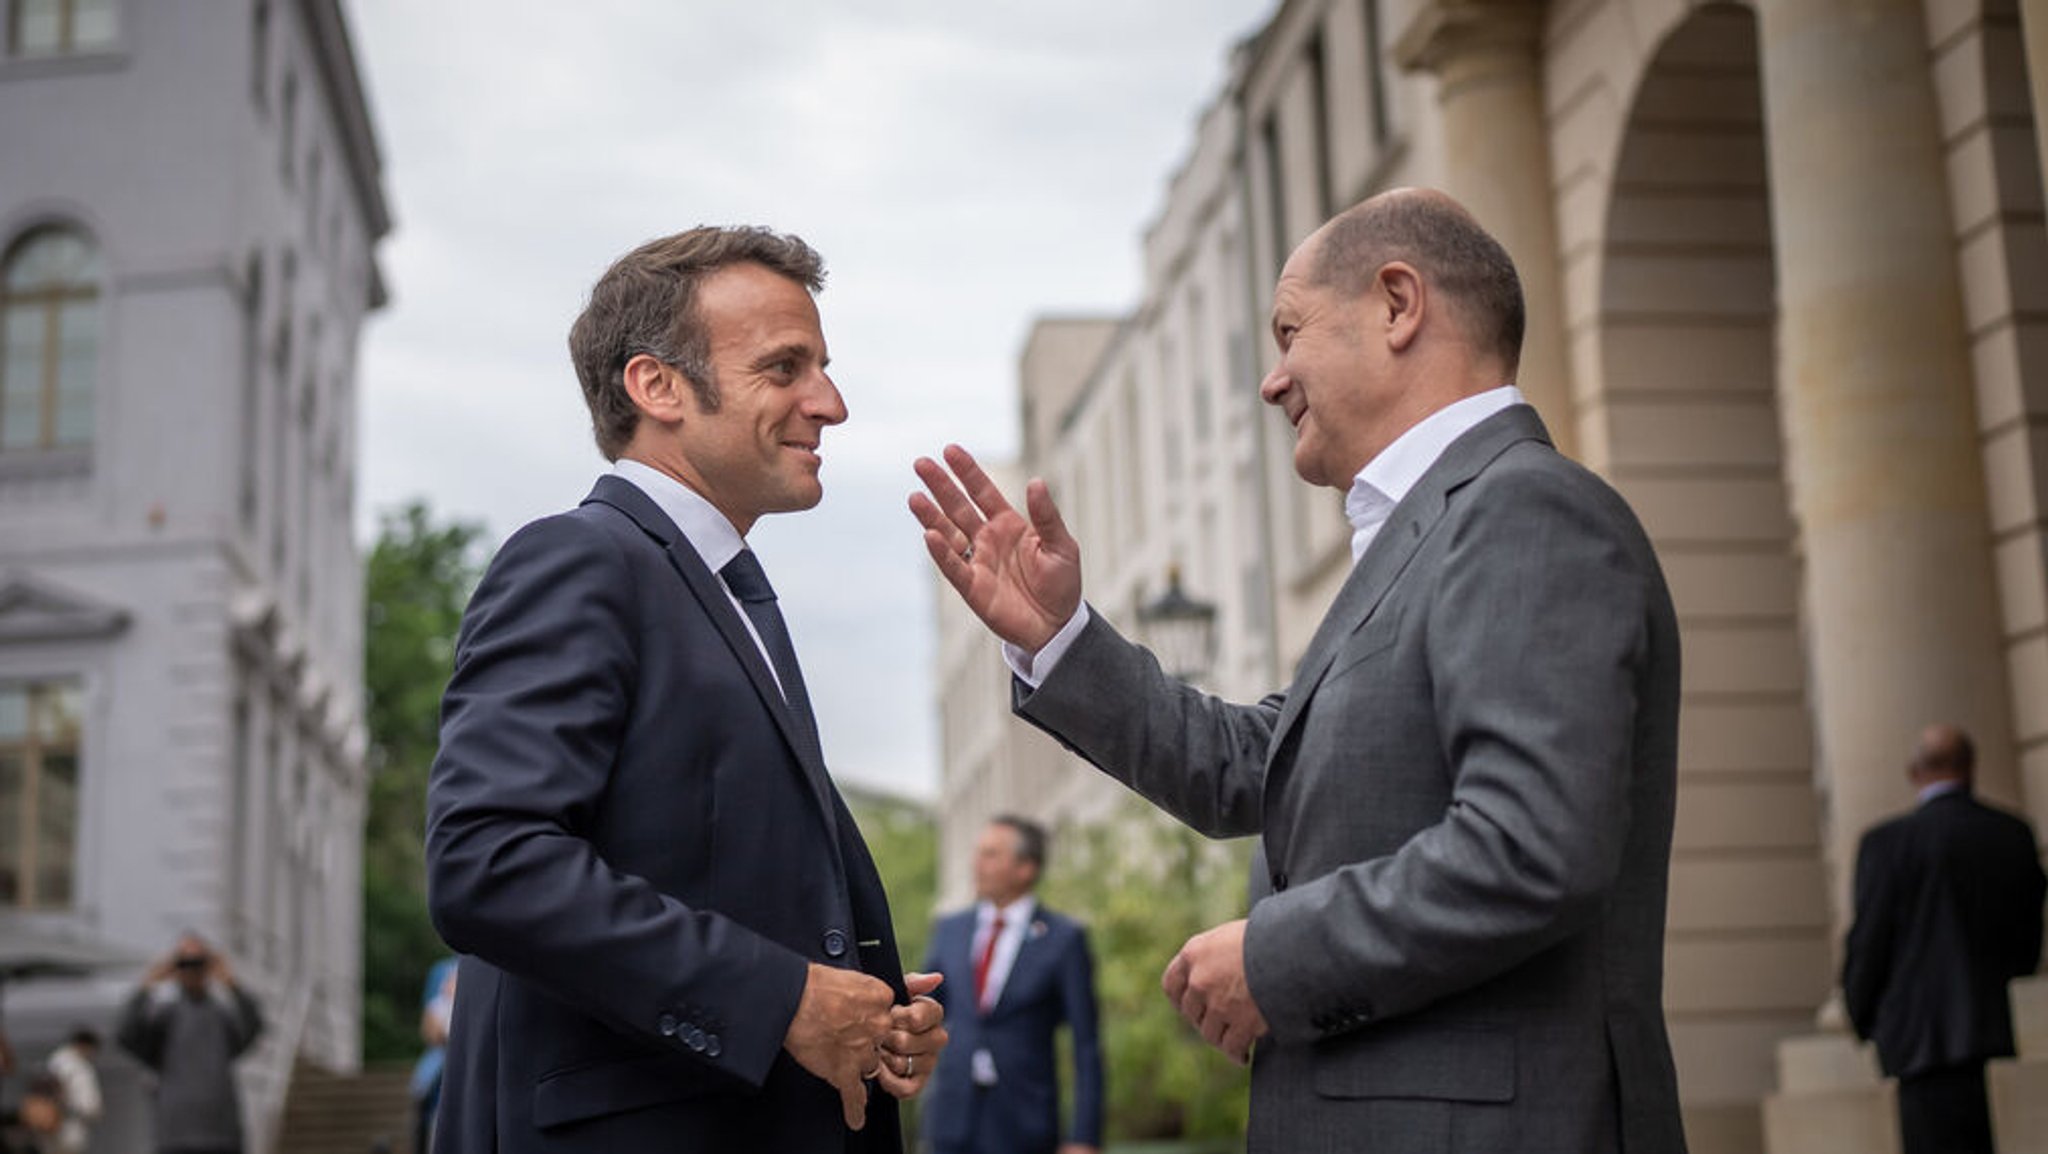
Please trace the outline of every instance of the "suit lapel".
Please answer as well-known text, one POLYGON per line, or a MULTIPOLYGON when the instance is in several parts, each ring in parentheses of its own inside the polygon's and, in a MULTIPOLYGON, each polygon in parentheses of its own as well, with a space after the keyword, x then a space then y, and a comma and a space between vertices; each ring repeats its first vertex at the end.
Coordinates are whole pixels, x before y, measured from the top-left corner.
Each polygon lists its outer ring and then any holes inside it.
POLYGON ((997 1000, 988 1008, 991 1016, 1008 1001, 1029 967, 1036 965, 1043 950, 1039 943, 1050 933, 1044 905, 1034 904, 1032 916, 1025 929, 997 1000))
POLYGON ((1479 423, 1452 443, 1403 498, 1343 584, 1302 657, 1268 748, 1267 774, 1269 790, 1274 779, 1275 759, 1346 638, 1370 621, 1387 594, 1444 515, 1449 494, 1473 478, 1510 445, 1528 439, 1549 440, 1534 409, 1522 403, 1509 407, 1479 423))
POLYGON ((824 764, 811 756, 788 706, 760 650, 725 591, 725 587, 666 514, 638 487, 618 476, 601 476, 586 502, 600 502, 620 511, 663 547, 671 565, 733 653, 780 731, 819 808, 819 815, 836 855, 844 859, 837 817, 837 795, 824 764))

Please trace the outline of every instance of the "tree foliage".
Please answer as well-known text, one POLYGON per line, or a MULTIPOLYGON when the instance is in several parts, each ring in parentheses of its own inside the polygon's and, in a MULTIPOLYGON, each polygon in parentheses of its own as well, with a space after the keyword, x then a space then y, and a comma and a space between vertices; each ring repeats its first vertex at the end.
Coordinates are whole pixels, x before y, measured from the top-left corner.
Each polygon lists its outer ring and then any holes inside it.
POLYGON ((1191 935, 1245 914, 1249 842, 1213 843, 1132 799, 1110 821, 1063 831, 1042 889, 1048 904, 1086 922, 1094 952, 1107 1085, 1106 1124, 1109 1139, 1242 1138, 1248 1117, 1248 1073, 1208 1045, 1180 1017, 1161 991, 1160 978, 1167 963, 1191 935))
POLYGON ((455 640, 463 610, 482 568, 481 526, 464 522, 438 522, 423 501, 384 514, 365 572, 365 677, 371 772, 364 849, 364 1057, 369 1061, 402 1059, 418 1053, 421 991, 430 964, 447 953, 426 913, 424 867, 425 792, 428 771, 437 747, 440 698, 451 673, 455 640))

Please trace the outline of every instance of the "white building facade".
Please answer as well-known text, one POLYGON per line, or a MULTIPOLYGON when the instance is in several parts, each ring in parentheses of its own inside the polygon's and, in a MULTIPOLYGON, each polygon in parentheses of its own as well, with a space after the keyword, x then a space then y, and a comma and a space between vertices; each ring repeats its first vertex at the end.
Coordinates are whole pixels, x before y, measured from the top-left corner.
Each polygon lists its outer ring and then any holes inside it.
MULTIPOLYGON (((0 0, 0 551, 0 902, 21 925, 95 940, 148 960, 190 927, 225 950, 270 1017, 264 1049, 245 1065, 254 1148, 262 1149, 294 1054, 346 1070, 360 1059, 361 839, 365 800, 360 559, 353 539, 357 336, 364 317, 385 300, 373 249, 390 226, 366 101, 337 0, 0 0)), ((107 1029, 124 986, 115 980, 11 989, 7 1029, 31 1059, 76 1020, 107 1029)), ((143 1141, 133 1073, 117 1067, 105 1149, 143 1141)))

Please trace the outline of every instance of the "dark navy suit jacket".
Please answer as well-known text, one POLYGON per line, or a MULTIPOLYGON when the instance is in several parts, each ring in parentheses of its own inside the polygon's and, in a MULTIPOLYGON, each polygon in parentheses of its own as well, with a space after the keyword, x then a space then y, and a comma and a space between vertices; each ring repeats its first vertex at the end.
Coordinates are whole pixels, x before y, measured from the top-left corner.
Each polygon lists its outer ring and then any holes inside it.
POLYGON ((1842 981, 1846 1008, 1859 1036, 1875 1041, 1885 1073, 1908 1078, 1938 1069, 1972 1064, 2015 1053, 2007 987, 2010 980, 2035 971, 2042 945, 2045 882, 2032 829, 2023 819, 1956 792, 1932 797, 1913 812, 1874 827, 1862 839, 1856 865, 1854 923, 1846 940, 1842 981))
POLYGON ((767 665, 719 581, 657 505, 628 481, 607 475, 578 509, 529 524, 506 542, 487 570, 464 617, 430 782, 427 862, 430 908, 437 930, 463 955, 436 1144, 438 1154, 759 1150, 800 1154, 902 1149, 894 1100, 873 1091, 864 1132, 849 1136, 836 1091, 791 1061, 781 1046, 813 962, 864 969, 903 989, 882 883, 824 765, 798 751, 790 716, 767 665))
POLYGON ((1075 1095, 1069 1141, 1100 1146, 1103 1114, 1103 1085, 1092 964, 1085 931, 1079 923, 1038 906, 998 999, 985 1015, 975 1008, 972 949, 977 917, 973 908, 939 919, 923 969, 947 975, 935 996, 944 1002, 950 1040, 923 1098, 923 1135, 938 1148, 975 1142, 976 1154, 1042 1154, 1059 1144, 1059 1090, 1054 1048, 1054 1032, 1064 1022, 1072 1034, 1075 1095), (998 1085, 982 1090, 971 1082, 972 1054, 987 1049, 998 1074, 998 1085))

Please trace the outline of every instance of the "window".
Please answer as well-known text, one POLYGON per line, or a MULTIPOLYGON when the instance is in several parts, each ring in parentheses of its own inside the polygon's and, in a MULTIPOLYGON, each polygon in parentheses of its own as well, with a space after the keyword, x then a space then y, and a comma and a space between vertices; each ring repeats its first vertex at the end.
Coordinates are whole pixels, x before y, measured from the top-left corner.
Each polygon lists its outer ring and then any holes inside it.
POLYGON ((98 258, 92 242, 75 229, 47 226, 29 233, 7 253, 0 285, 0 453, 88 447, 92 441, 94 382, 97 369, 98 258))
POLYGON ((73 900, 74 863, 78 822, 80 693, 76 682, 0 683, 0 904, 23 909, 63 908, 73 900))
POLYGON ((13 0, 8 45, 15 56, 54 56, 106 50, 114 46, 118 37, 118 0, 13 0))

